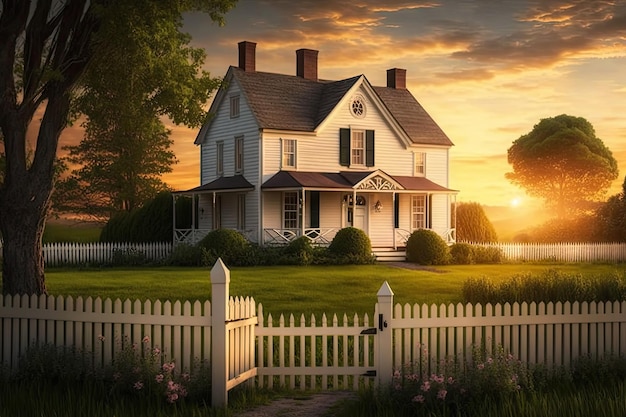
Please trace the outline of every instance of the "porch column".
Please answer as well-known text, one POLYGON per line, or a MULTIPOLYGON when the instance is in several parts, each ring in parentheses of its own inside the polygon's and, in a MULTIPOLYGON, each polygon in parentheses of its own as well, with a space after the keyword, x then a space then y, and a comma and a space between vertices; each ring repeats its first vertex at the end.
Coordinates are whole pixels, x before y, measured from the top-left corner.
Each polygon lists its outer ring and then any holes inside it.
POLYGON ((176 232, 176 203, 178 196, 175 194, 173 194, 173 232, 172 230, 173 236, 173 243, 175 244, 177 243, 176 232))
POLYGON ((305 231, 306 211, 306 189, 303 188, 301 192, 302 193, 301 204, 301 217, 302 215, 301 222, 300 226, 301 228, 301 236, 305 236, 305 231))
POLYGON ((216 228, 216 191, 212 192, 212 229, 215 230, 216 228))
POLYGON ((396 209, 396 191, 392 192, 392 209, 393 213, 392 218, 392 226, 393 242, 393 246, 394 250, 397 250, 396 234, 395 230, 396 222, 396 214, 397 216, 396 209))

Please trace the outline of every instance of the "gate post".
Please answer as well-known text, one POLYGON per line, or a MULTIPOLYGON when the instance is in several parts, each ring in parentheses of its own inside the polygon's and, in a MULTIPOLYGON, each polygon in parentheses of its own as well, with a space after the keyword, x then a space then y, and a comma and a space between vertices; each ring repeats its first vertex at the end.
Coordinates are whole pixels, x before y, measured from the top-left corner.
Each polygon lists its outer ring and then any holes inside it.
POLYGON ((383 386, 392 383, 393 369, 393 299, 394 293, 386 280, 382 285, 377 294, 378 300, 378 317, 373 318, 378 328, 376 339, 377 340, 376 349, 376 355, 377 363, 376 362, 378 386, 383 386))
POLYGON ((212 407, 225 407, 228 403, 228 397, 227 382, 229 378, 228 360, 229 344, 229 339, 226 328, 226 322, 228 318, 230 271, 219 257, 210 272, 211 286, 211 323, 212 328, 211 347, 212 391, 211 395, 212 401, 212 407))

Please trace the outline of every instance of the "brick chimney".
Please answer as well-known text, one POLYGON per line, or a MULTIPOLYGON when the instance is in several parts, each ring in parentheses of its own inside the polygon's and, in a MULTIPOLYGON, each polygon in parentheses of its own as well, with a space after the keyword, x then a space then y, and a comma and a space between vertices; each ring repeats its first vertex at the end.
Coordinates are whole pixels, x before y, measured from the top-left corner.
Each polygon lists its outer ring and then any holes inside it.
POLYGON ((387 70, 387 87, 397 89, 406 89, 406 69, 393 68, 387 70))
POLYGON ((297 68, 296 75, 303 78, 318 81, 318 67, 317 63, 319 51, 315 50, 307 49, 300 49, 296 51, 297 59, 297 68))
POLYGON ((255 56, 256 42, 243 41, 238 43, 239 51, 239 68, 240 68, 247 72, 255 72, 255 56))

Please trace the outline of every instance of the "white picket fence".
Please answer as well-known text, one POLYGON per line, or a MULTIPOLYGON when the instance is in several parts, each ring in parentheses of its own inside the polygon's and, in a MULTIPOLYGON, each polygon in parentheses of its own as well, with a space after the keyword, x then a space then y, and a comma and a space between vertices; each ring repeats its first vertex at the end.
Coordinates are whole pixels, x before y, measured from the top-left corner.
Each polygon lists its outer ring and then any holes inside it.
POLYGON ((434 372, 443 359, 471 360, 472 348, 479 346, 489 353, 500 346, 526 363, 550 366, 566 366, 582 355, 600 358, 606 355, 626 355, 626 302, 588 303, 531 303, 496 305, 393 305, 394 294, 386 281, 380 288, 371 323, 369 315, 327 319, 324 315, 321 320, 280 316, 276 322, 270 314, 265 320, 262 305, 256 306, 253 299, 232 299, 229 294, 230 272, 219 259, 211 271, 212 302, 127 301, 37 296, 6 296, 0 299, 0 358, 4 367, 14 370, 30 345, 47 343, 58 346, 77 347, 99 368, 110 364, 125 342, 161 349, 180 371, 192 369, 197 361, 211 360, 213 406, 227 404, 229 390, 245 381, 253 381, 260 387, 285 386, 304 389, 355 389, 374 380, 379 384, 390 384, 394 370, 426 359, 434 372))
MULTIPOLYGON (((502 251, 504 260, 512 262, 541 262, 545 261, 566 262, 603 262, 626 263, 626 243, 557 243, 551 244, 529 243, 475 243, 467 242, 471 244, 497 248, 502 251)), ((167 258, 171 253, 173 247, 172 243, 167 242, 153 243, 97 243, 49 243, 43 245, 43 253, 46 266, 99 265, 111 263, 116 252, 133 252, 143 254, 149 261, 159 261, 167 258)), ((3 245, 0 240, 0 250, 3 245)))
POLYGON ((116 253, 130 255, 134 253, 139 256, 144 256, 146 260, 155 261, 165 260, 170 254, 172 250, 172 243, 167 242, 147 243, 115 243, 97 242, 95 243, 52 243, 44 244, 42 248, 43 252, 45 266, 97 265, 110 264, 113 260, 116 253))
POLYGON ((489 243, 474 243, 468 242, 471 244, 501 249, 505 260, 517 262, 550 261, 563 262, 603 262, 622 263, 626 262, 626 243, 555 243, 551 244, 533 243, 505 243, 501 242, 489 243))

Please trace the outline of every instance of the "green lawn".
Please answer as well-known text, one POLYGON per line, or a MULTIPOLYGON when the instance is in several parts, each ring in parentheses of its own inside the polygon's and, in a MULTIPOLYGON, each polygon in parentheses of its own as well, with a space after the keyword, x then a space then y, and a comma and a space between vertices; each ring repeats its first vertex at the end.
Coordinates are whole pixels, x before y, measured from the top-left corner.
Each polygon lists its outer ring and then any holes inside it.
MULTIPOLYGON (((497 265, 447 266, 417 270, 402 269, 382 264, 361 266, 327 266, 289 267, 285 266, 242 268, 232 268, 231 273, 231 295, 250 296, 263 305, 265 314, 278 315, 282 313, 299 315, 345 313, 350 317, 355 313, 372 315, 377 293, 384 281, 388 281, 395 294, 394 301, 402 303, 455 303, 461 300, 461 287, 466 278, 487 276, 497 281, 521 273, 537 274, 549 269, 556 269, 571 274, 596 275, 617 272, 623 273, 626 265, 588 264, 509 264, 497 265)), ((51 269, 46 272, 46 281, 49 294, 55 295, 89 296, 116 299, 206 300, 210 298, 210 270, 206 268, 162 268, 95 269, 84 270, 74 269, 51 269)))

